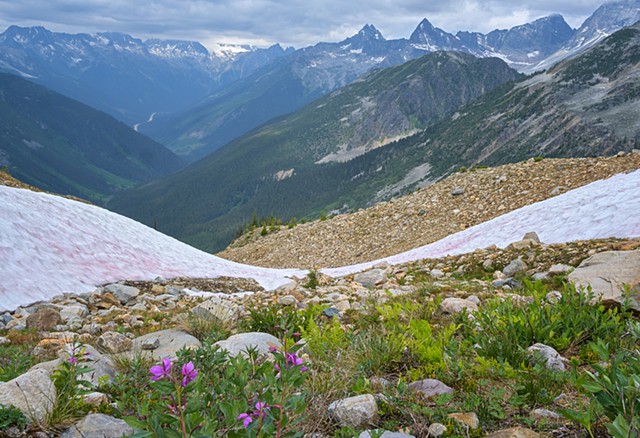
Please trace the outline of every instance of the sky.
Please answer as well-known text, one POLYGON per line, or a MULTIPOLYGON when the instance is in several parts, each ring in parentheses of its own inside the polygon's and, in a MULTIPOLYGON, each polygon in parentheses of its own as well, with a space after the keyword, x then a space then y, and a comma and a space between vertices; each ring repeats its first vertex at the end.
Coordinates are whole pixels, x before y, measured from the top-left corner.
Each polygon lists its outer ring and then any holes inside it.
POLYGON ((219 43, 248 44, 263 47, 278 43, 299 48, 322 42, 337 42, 354 34, 366 24, 374 24, 387 39, 407 38, 422 19, 426 18, 435 26, 452 33, 463 30, 484 32, 517 26, 554 13, 563 15, 568 24, 576 28, 606 0, 463 0, 441 1, 417 0, 144 0, 0 0, 0 32, 11 25, 26 26, 42 25, 51 31, 73 33, 92 33, 110 31, 123 32, 142 39, 152 38, 190 40, 197 41, 210 48, 219 43))

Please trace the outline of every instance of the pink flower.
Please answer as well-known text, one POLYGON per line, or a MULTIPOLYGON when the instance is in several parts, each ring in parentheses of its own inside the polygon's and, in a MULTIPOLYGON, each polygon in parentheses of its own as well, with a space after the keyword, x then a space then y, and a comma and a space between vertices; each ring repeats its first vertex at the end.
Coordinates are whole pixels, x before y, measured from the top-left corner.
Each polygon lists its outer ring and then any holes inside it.
POLYGON ((172 365, 170 358, 164 358, 162 361, 162 365, 157 365, 150 368, 150 372, 152 375, 151 380, 156 381, 160 380, 164 378, 170 378, 171 375, 172 365))
POLYGON ((242 413, 236 418, 239 420, 243 419, 243 427, 246 428, 248 427, 253 420, 253 419, 250 415, 246 413, 242 413))
POLYGON ((70 356, 68 359, 68 362, 73 365, 77 364, 78 360, 78 358, 74 356, 70 356))
POLYGON ((198 372, 195 368, 193 363, 190 360, 189 362, 183 365, 182 368, 182 375, 184 376, 182 380, 182 386, 185 387, 191 382, 197 378, 198 372))

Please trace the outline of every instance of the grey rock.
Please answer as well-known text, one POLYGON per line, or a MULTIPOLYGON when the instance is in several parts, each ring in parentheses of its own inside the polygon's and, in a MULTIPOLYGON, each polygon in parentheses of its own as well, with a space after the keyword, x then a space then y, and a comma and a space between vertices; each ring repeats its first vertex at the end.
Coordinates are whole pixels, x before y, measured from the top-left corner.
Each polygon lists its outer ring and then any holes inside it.
POLYGON ((361 428, 373 423, 377 417, 378 413, 377 405, 374 396, 370 394, 366 394, 347 398, 331 403, 328 409, 329 413, 340 426, 347 427, 361 428))
POLYGON ((442 270, 438 269, 432 269, 430 272, 430 277, 434 279, 439 279, 443 277, 444 276, 444 272, 442 270))
POLYGON ((297 301, 295 297, 291 295, 287 295, 280 297, 278 300, 278 304, 284 306, 293 306, 297 301))
POLYGON ((401 432, 395 432, 375 430, 373 431, 365 431, 360 433, 359 438, 373 438, 371 432, 375 432, 375 437, 386 438, 415 438, 415 436, 411 435, 401 432), (381 431, 383 433, 379 435, 381 431))
POLYGON ((381 269, 371 269, 371 270, 358 274, 354 276, 354 281, 365 287, 370 289, 374 287, 378 284, 383 284, 386 280, 386 271, 381 269))
POLYGON ((216 343, 220 348, 228 351, 230 357, 234 357, 244 352, 249 348, 253 348, 257 350, 260 355, 267 355, 269 352, 269 347, 274 346, 279 349, 282 345, 281 342, 274 336, 270 334, 257 332, 249 332, 234 335, 225 340, 217 342, 216 343))
POLYGON ((160 342, 158 338, 153 338, 151 339, 147 339, 143 341, 142 341, 140 345, 142 350, 155 350, 160 347, 160 342))
POLYGON ((541 243, 541 241, 539 237, 536 232, 532 231, 533 232, 528 232, 524 235, 522 240, 532 240, 538 243, 541 243))
POLYGON ((532 430, 520 427, 515 427, 513 428, 505 429, 489 434, 484 438, 538 438, 541 436, 536 432, 532 431, 532 430))
POLYGON ((11 343, 10 339, 7 338, 3 336, 0 336, 0 345, 10 344, 11 343))
POLYGON ((513 278, 510 277, 505 279, 499 280, 494 280, 492 283, 493 287, 500 288, 506 287, 513 288, 519 288, 521 287, 521 283, 513 278))
POLYGON ((447 430, 446 426, 440 423, 433 423, 428 427, 429 436, 438 437, 442 436, 447 430))
POLYGON ((575 269, 571 266, 564 264, 553 264, 549 269, 548 273, 553 276, 554 275, 564 274, 569 272, 575 269))
POLYGON ((629 304, 635 311, 640 311, 640 250, 633 251, 612 251, 595 254, 582 262, 567 278, 586 293, 587 286, 590 285, 595 296, 608 304, 620 304, 624 301, 623 292, 626 284, 630 289, 629 304))
POLYGON ((83 318, 89 314, 89 311, 86 305, 80 304, 71 304, 73 305, 64 306, 59 312, 63 322, 67 323, 73 318, 83 318))
POLYGON ((514 259, 503 269, 503 273, 508 277, 512 277, 516 274, 527 270, 527 265, 520 259, 514 259))
POLYGON ((451 394, 455 391, 453 389, 442 382, 438 380, 434 379, 427 379, 419 381, 413 382, 408 385, 409 389, 427 398, 443 394, 451 394))
POLYGON ((479 309, 476 303, 470 300, 452 297, 450 297, 443 300, 440 304, 439 309, 441 313, 448 314, 457 314, 465 311, 470 313, 479 309))
POLYGON ((237 321, 239 314, 239 306, 236 304, 228 300, 224 300, 219 297, 213 297, 205 301, 194 307, 191 311, 195 316, 206 319, 215 319, 223 323, 233 324, 237 321))
POLYGON ((104 333, 97 339, 96 343, 98 347, 110 353, 120 353, 125 352, 131 350, 133 346, 133 342, 123 334, 116 332, 110 331, 105 333, 104 333))
POLYGON ((539 409, 535 409, 530 413, 530 417, 537 419, 558 419, 562 418, 562 415, 550 410, 538 408, 539 409))
POLYGON ((173 359, 177 359, 177 351, 183 348, 193 348, 200 347, 201 343, 198 339, 184 331, 176 329, 168 329, 141 336, 133 340, 133 347, 132 351, 124 354, 140 354, 158 361, 166 357, 173 359), (154 350, 143 350, 142 345, 151 342, 155 342, 156 338, 160 346, 154 350))
POLYGON ((549 346, 539 343, 537 343, 527 348, 527 352, 534 357, 539 356, 542 363, 546 368, 551 370, 558 371, 565 371, 564 359, 562 358, 556 350, 549 346))
POLYGON ((464 188, 458 187, 456 187, 449 193, 453 196, 459 196, 465 193, 465 192, 464 188))
POLYGON ((122 304, 127 304, 138 296, 141 291, 137 288, 120 284, 115 283, 107 285, 104 289, 108 292, 111 292, 120 302, 122 304))
POLYGON ((56 390, 53 383, 50 378, 48 370, 31 370, 6 383, 0 383, 0 404, 8 406, 12 405, 21 410, 26 417, 33 421, 37 421, 42 422, 50 411, 56 398, 56 390))
POLYGON ((550 291, 550 292, 546 294, 546 298, 547 302, 551 303, 555 303, 559 302, 562 298, 562 296, 561 292, 557 291, 550 291))
POLYGON ((118 438, 124 436, 129 436, 134 434, 135 430, 128 425, 125 421, 103 414, 90 414, 80 421, 63 432, 59 438, 118 438))
POLYGON ((106 394, 98 392, 92 392, 87 394, 83 395, 83 400, 84 402, 93 406, 99 406, 103 404, 107 404, 110 400, 106 394))

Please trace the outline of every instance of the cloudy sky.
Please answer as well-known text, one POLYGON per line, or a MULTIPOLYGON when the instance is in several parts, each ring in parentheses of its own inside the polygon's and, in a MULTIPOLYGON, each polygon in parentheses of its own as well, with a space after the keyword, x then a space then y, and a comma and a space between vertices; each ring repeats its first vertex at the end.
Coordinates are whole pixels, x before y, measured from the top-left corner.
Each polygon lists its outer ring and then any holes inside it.
POLYGON ((509 28, 554 13, 562 14, 572 27, 578 27, 604 0, 458 0, 444 1, 422 0, 153 0, 0 0, 0 31, 13 24, 21 26, 41 25, 53 31, 73 33, 93 33, 103 31, 119 31, 141 38, 185 39, 200 41, 206 46, 221 42, 250 44, 265 46, 277 43, 298 48, 314 44, 320 41, 339 41, 354 34, 365 24, 374 24, 387 39, 408 37, 423 17, 427 18, 436 26, 453 33, 462 30, 486 32, 498 28, 509 28))

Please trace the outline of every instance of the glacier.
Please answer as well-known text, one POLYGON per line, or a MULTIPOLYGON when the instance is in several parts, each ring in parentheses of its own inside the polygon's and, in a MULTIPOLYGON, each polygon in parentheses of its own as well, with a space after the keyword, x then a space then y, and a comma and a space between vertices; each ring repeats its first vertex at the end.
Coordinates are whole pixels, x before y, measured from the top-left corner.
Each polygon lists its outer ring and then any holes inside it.
MULTIPOLYGON (((80 293, 91 292, 99 285, 124 280, 152 280, 156 278, 191 277, 214 278, 222 276, 253 278, 267 290, 288 283, 293 276, 304 277, 308 271, 296 269, 271 269, 235 263, 201 251, 135 221, 96 206, 49 194, 4 186, 0 186, 0 311, 9 310, 67 292, 80 293)), ((526 232, 535 231, 544 243, 559 243, 577 240, 613 237, 640 237, 640 170, 592 183, 557 196, 519 209, 447 237, 437 242, 390 257, 350 266, 321 270, 330 276, 342 276, 361 271, 382 262, 394 264, 469 252, 491 245, 502 247, 522 238, 526 232)))

